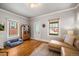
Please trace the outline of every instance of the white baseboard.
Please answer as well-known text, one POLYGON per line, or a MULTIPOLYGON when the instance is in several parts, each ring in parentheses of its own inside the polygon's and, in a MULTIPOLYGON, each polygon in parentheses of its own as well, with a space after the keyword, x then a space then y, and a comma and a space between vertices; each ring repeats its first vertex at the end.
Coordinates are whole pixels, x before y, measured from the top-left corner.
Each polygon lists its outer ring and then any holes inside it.
POLYGON ((43 39, 31 38, 32 39, 42 41, 46 42, 50 42, 50 40, 43 39))

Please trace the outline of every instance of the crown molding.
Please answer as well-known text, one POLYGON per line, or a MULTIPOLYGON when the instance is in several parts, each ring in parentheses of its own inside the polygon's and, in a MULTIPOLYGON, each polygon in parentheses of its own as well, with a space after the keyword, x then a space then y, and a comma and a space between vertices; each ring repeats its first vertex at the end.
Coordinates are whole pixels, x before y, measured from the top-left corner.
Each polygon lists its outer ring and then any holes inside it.
POLYGON ((2 9, 0 9, 0 13, 1 12, 9 14, 12 14, 21 18, 26 19, 27 18, 28 20, 28 17, 25 17, 12 12, 2 9))
POLYGON ((34 18, 41 17, 51 15, 59 13, 61 13, 73 10, 77 9, 79 6, 79 4, 78 4, 74 7, 63 10, 58 11, 49 13, 48 14, 44 14, 39 16, 31 17, 34 18))
POLYGON ((68 11, 77 9, 79 6, 79 2, 76 6, 68 9, 58 11, 49 13, 48 14, 44 14, 39 16, 32 17, 28 18, 30 17, 25 17, 12 12, 2 9, 0 9, 0 11, 6 13, 15 15, 20 17, 24 19, 27 18, 28 19, 40 17, 51 15, 59 13, 66 12, 68 11))

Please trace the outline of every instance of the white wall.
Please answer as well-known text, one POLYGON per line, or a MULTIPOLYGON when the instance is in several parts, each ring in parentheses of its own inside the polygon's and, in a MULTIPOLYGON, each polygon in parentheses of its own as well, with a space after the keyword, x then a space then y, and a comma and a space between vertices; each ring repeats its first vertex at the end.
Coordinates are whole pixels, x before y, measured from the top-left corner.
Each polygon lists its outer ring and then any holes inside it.
POLYGON ((77 35, 79 35, 79 7, 75 10, 76 20, 76 29, 75 30, 77 35))
POLYGON ((71 29, 75 27, 74 26, 75 14, 74 10, 69 10, 71 11, 67 11, 59 13, 53 14, 49 14, 44 16, 40 16, 32 18, 31 18, 30 22, 31 26, 31 32, 32 36, 31 34, 32 38, 36 38, 33 36, 35 35, 34 32, 34 22, 39 21, 40 21, 41 26, 40 24, 41 28, 40 29, 40 36, 41 34, 40 39, 41 40, 49 41, 55 38, 56 36, 57 38, 57 36, 49 35, 49 27, 48 20, 56 18, 60 18, 60 26, 59 24, 60 30, 60 35, 59 36, 63 36, 64 38, 65 32, 66 27, 67 28, 71 29), (47 26, 44 28, 42 28, 42 24, 45 24, 47 26))
MULTIPOLYGON (((0 35, 4 36, 0 38, 0 47, 2 47, 1 44, 2 46, 4 41, 5 42, 6 40, 10 40, 9 39, 7 36, 8 31, 7 26, 8 28, 7 21, 9 19, 14 20, 19 23, 19 28, 21 24, 28 24, 28 18, 26 17, 20 16, 10 12, 0 9, 0 23, 4 23, 5 27, 5 30, 1 32, 0 31, 0 35)), ((19 33, 20 35, 20 32, 19 33)))

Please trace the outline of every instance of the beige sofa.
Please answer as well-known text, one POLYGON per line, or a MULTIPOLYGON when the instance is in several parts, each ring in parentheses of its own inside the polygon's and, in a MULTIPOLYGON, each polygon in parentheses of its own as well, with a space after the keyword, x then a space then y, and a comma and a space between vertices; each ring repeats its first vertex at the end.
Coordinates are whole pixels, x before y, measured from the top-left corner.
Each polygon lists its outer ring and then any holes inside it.
POLYGON ((72 47, 71 45, 70 45, 64 42, 64 39, 63 41, 51 40, 49 44, 49 49, 55 51, 60 52, 62 56, 70 56, 77 55, 75 56, 79 55, 79 51, 74 45, 74 43, 78 40, 79 42, 79 37, 75 37, 75 39, 72 47))
POLYGON ((66 47, 61 47, 61 56, 79 56, 79 51, 78 50, 74 50, 66 47))

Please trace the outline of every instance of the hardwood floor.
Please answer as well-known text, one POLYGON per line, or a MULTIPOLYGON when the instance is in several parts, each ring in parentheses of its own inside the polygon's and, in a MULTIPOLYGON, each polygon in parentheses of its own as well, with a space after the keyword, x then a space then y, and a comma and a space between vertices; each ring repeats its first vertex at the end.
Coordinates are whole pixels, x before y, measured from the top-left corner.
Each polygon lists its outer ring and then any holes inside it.
POLYGON ((28 41, 24 41, 24 43, 12 48, 0 50, 0 51, 4 52, 8 52, 8 56, 29 56, 34 50, 36 48, 42 43, 43 43, 43 42, 35 40, 26 40, 28 41))

